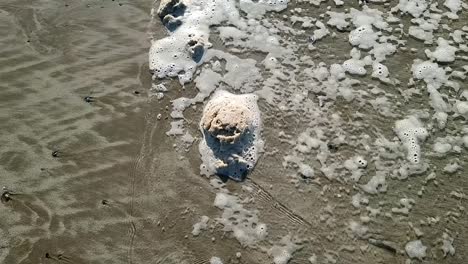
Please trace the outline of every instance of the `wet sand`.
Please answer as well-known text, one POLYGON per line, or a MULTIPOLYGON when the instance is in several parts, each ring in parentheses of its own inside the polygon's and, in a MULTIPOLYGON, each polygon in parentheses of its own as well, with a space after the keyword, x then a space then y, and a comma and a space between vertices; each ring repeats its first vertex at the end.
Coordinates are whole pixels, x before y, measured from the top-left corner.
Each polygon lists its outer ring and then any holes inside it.
MULTIPOLYGON (((199 164, 197 148, 192 148, 191 159, 180 160, 165 132, 169 129, 168 112, 165 108, 176 95, 169 93, 162 102, 148 97, 151 79, 148 69, 149 32, 154 35, 164 34, 163 28, 149 28, 152 1, 67 1, 63 2, 41 1, 31 4, 27 1, 14 0, 0 3, 2 65, 0 69, 2 82, 0 92, 1 151, 0 156, 1 183, 11 194, 11 200, 1 204, 0 263, 207 263, 214 247, 228 255, 241 248, 235 241, 224 244, 213 244, 211 236, 195 239, 186 237, 200 214, 215 213, 216 209, 211 206, 214 196, 208 181, 196 175, 199 164), (155 118, 160 112, 164 116, 160 122, 155 118)), ((214 236, 220 239, 224 235, 218 232, 214 236)))
MULTIPOLYGON (((272 263, 264 249, 243 248, 238 242, 216 225, 196 237, 191 235, 192 227, 204 214, 212 218, 219 217, 219 210, 212 205, 216 192, 207 179, 198 175, 200 162, 196 141, 186 152, 174 150, 175 141, 164 134, 170 127, 170 100, 195 93, 189 84, 184 91, 176 83, 161 101, 149 96, 151 77, 148 70, 149 35, 165 34, 163 28, 149 22, 152 1, 48 1, 4 0, 0 5, 0 75, 2 81, 0 85, 0 184, 10 190, 11 200, 0 204, 0 263, 185 263, 189 264, 208 263, 211 256, 219 256, 227 263, 272 263), (235 257, 236 252, 242 252, 242 258, 235 257), (162 114, 160 121, 155 117, 162 114)), ((306 263, 311 253, 333 248, 340 254, 340 263, 404 263, 406 256, 377 247, 363 253, 358 247, 368 245, 366 241, 355 240, 345 232, 351 215, 356 214, 331 192, 322 193, 326 185, 331 190, 339 188, 339 183, 330 183, 325 179, 298 189, 284 179, 287 172, 282 168, 282 155, 265 154, 248 181, 242 184, 228 182, 228 188, 244 197, 256 199, 248 206, 259 210, 259 217, 270 226, 269 237, 277 239, 286 233, 299 234, 308 239, 303 250, 297 252, 289 263, 306 263), (320 218, 329 204, 334 204, 334 222, 324 221, 320 218), (241 185, 253 188, 256 192, 242 193, 241 185), (342 245, 353 245, 355 250, 338 249, 342 245)), ((427 205, 414 209, 415 221, 462 204, 456 200, 445 199, 445 194, 418 202, 427 205)), ((464 248, 468 247, 467 225, 459 222, 449 222, 446 227, 457 231, 456 256, 444 259, 442 263, 461 263, 468 258, 464 248)), ((401 243, 408 237, 409 228, 403 225, 393 226, 380 222, 371 224, 383 239, 401 243)), ((265 121, 265 142, 275 142, 280 128, 292 124, 268 117, 265 121)), ((467 189, 466 180, 454 175, 453 181, 445 181, 442 190, 467 189)), ((190 131, 196 132, 201 106, 186 113, 190 131)), ((406 190, 406 182, 393 182, 392 190, 406 190)), ((288 148, 276 142, 266 150, 288 148)), ((275 111, 261 102, 262 112, 275 111)), ((397 191, 388 198, 396 200, 402 195, 397 191)), ((300 123, 291 133, 302 131, 300 123)), ((342 196, 350 199, 344 190, 342 196)))

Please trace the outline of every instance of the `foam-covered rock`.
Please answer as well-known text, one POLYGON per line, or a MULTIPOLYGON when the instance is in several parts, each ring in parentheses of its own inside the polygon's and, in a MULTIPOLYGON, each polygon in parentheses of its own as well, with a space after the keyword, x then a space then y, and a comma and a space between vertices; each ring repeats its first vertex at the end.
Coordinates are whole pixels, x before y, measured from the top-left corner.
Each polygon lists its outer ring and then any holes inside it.
POLYGON ((239 4, 242 11, 246 12, 249 16, 254 17, 260 17, 264 15, 267 11, 275 11, 277 12, 283 10, 287 7, 289 0, 240 0, 239 4))
POLYGON ((182 0, 161 0, 157 13, 158 16, 166 27, 171 30, 173 30, 182 24, 182 20, 180 18, 184 13, 187 7, 182 0))
POLYGON ((170 36, 156 40, 152 40, 152 43, 149 54, 149 67, 155 77, 159 78, 172 77, 178 77, 180 82, 183 84, 191 81, 194 72, 199 64, 203 63, 203 58, 208 48, 212 46, 208 40, 210 33, 210 26, 227 20, 237 24, 239 20, 239 14, 236 9, 233 1, 210 1, 204 2, 200 1, 178 0, 166 0, 161 2, 157 11, 157 15, 169 31, 170 36))
POLYGON ((259 153, 262 150, 263 142, 260 137, 261 127, 261 121, 260 112, 257 105, 257 96, 252 94, 237 95, 224 91, 217 91, 204 108, 203 115, 200 122, 200 128, 203 134, 203 139, 200 143, 199 148, 202 160, 201 173, 208 176, 215 174, 233 179, 238 181, 243 180, 247 173, 252 170, 256 163, 259 153))

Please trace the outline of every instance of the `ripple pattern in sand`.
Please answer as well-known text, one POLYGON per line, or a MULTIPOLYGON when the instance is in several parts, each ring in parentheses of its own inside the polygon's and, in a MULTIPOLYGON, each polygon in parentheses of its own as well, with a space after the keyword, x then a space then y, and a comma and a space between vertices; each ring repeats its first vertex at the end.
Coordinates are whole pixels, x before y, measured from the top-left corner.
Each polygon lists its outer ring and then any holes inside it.
POLYGON ((0 3, 0 80, 0 184, 10 191, 12 199, 0 206, 1 221, 0 263, 42 263, 48 259, 62 263, 118 263, 127 261, 128 212, 129 192, 128 171, 132 168, 133 156, 138 153, 140 129, 144 126, 144 114, 147 98, 144 87, 149 81, 147 66, 148 35, 147 30, 151 1, 45 1, 6 0, 0 3))

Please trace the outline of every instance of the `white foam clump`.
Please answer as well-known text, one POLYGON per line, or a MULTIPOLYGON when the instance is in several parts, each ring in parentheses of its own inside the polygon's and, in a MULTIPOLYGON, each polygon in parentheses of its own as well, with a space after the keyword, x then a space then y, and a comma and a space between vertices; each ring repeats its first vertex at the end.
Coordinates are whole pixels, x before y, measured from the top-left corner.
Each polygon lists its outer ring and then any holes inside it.
POLYGON ((369 203, 369 198, 364 195, 360 193, 358 193, 352 196, 352 205, 356 208, 360 208, 362 204, 363 205, 368 205, 369 203))
POLYGON ((426 251, 427 247, 422 244, 421 240, 415 240, 408 242, 405 246, 405 250, 407 254, 410 258, 418 258, 416 259, 422 260, 426 255, 426 251))
POLYGON ((208 225, 209 217, 207 216, 202 216, 199 222, 195 223, 193 226, 192 235, 194 236, 198 236, 201 232, 201 231, 206 229, 208 225))
POLYGON ((444 258, 445 257, 449 254, 452 256, 455 255, 455 249, 453 246, 454 239, 444 232, 442 238, 442 243, 441 248, 444 254, 444 258))
POLYGON ((418 26, 410 26, 408 30, 409 35, 410 35, 416 38, 417 39, 424 41, 425 44, 432 44, 433 42, 433 29, 426 30, 422 27, 418 26))
POLYGON ((381 171, 377 171, 375 175, 371 178, 367 184, 363 185, 361 185, 361 188, 366 192, 370 194, 377 194, 382 192, 386 192, 387 188, 386 177, 385 172, 381 171))
POLYGON ((373 55, 375 57, 375 61, 377 62, 381 62, 385 60, 388 55, 391 55, 395 53, 396 51, 396 45, 393 44, 388 42, 383 42, 385 43, 376 43, 373 48, 369 53, 373 55))
POLYGON ((210 263, 208 264, 223 264, 222 260, 218 257, 213 257, 210 259, 210 263))
POLYGON ((444 112, 436 112, 433 117, 436 121, 439 129, 444 129, 446 125, 448 116, 448 114, 444 112))
POLYGON ((233 23, 240 21, 239 13, 236 10, 234 1, 230 0, 196 1, 184 0, 161 1, 157 14, 169 29, 171 31, 169 36, 158 40, 152 40, 149 55, 149 67, 155 77, 159 78, 172 77, 179 77, 179 81, 183 84, 192 80, 193 73, 195 72, 197 66, 203 62, 203 56, 207 48, 212 45, 208 42, 210 30, 209 26, 221 23, 223 21, 234 21, 233 23))
POLYGON ((310 153, 312 149, 316 149, 319 148, 322 142, 318 139, 313 137, 310 135, 310 131, 306 131, 308 132, 303 132, 298 136, 297 143, 295 147, 295 149, 302 153, 310 153))
POLYGON ((352 31, 349 35, 349 41, 351 45, 356 46, 362 49, 369 49, 373 47, 376 43, 377 37, 378 39, 378 34, 373 31, 371 25, 364 25, 360 27, 359 27, 352 31))
POLYGON ((330 17, 330 18, 327 23, 327 24, 331 26, 335 26, 338 30, 344 30, 349 24, 350 23, 346 20, 349 18, 349 15, 345 13, 334 12, 332 11, 328 11, 326 12, 330 17))
POLYGON ((449 81, 444 69, 438 66, 438 64, 430 61, 415 60, 412 66, 413 78, 421 80, 422 79, 427 85, 427 90, 431 99, 430 104, 436 112, 434 117, 437 121, 440 128, 444 128, 446 124, 447 118, 447 112, 449 112, 449 107, 438 90, 441 86, 446 85, 450 86, 453 82, 449 81))
POLYGON ((367 72, 365 68, 365 66, 372 64, 372 60, 370 56, 367 56, 362 59, 361 60, 361 55, 360 51, 354 48, 353 48, 350 53, 350 54, 352 58, 345 61, 342 65, 343 69, 347 72, 354 75, 358 75, 362 76, 366 74, 367 72))
POLYGON ((289 0, 255 0, 257 1, 251 0, 240 0, 239 4, 242 11, 244 11, 248 16, 253 17, 260 17, 264 15, 267 11, 274 11, 278 12, 283 10, 286 9, 288 4, 289 0))
POLYGON ((303 177, 308 178, 313 178, 315 174, 314 169, 308 165, 306 164, 301 163, 300 165, 299 163, 298 173, 302 175, 303 177))
POLYGON ((430 85, 436 89, 440 88, 443 84, 447 82, 447 77, 444 69, 439 67, 438 67, 437 63, 434 63, 430 61, 424 61, 416 60, 412 66, 413 77, 416 79, 420 79, 425 80, 426 84, 430 85))
POLYGON ((242 246, 252 246, 258 242, 264 240, 267 235, 267 226, 263 223, 259 222, 256 212, 245 209, 236 196, 221 192, 218 192, 216 196, 214 203, 215 206, 223 210, 222 216, 216 220, 224 226, 223 230, 227 232, 232 232, 234 236, 242 246))
POLYGON ((446 13, 447 16, 452 19, 458 19, 458 15, 457 14, 462 8, 462 1, 460 0, 447 0, 444 2, 444 6, 448 8, 450 11, 450 13, 446 13))
POLYGON ((436 152, 440 154, 445 154, 451 150, 452 149, 452 145, 451 144, 446 142, 436 141, 433 146, 433 150, 436 152))
POLYGON ((356 182, 361 178, 362 174, 362 169, 366 167, 367 167, 367 162, 363 157, 359 156, 356 156, 349 159, 344 162, 344 167, 352 173, 351 179, 356 182))
POLYGON ((288 235, 281 239, 279 245, 276 245, 272 247, 269 251, 269 255, 273 257, 273 260, 274 264, 287 264, 292 257, 292 254, 296 251, 302 247, 298 245, 296 245, 292 240, 291 242, 291 237, 292 236, 288 235))
POLYGON ((200 174, 210 176, 214 174, 227 177, 237 181, 243 180, 248 172, 252 170, 256 163, 259 155, 263 148, 263 141, 261 138, 261 119, 260 112, 257 105, 257 96, 253 94, 236 95, 226 91, 220 90, 215 93, 209 102, 205 106, 200 124, 200 129, 203 135, 203 139, 198 146, 202 161, 200 174))
POLYGON ((407 152, 407 159, 412 162, 416 164, 420 162, 421 152, 419 143, 425 140, 428 135, 427 131, 419 120, 415 116, 411 116, 405 119, 397 121, 395 124, 394 130, 401 141, 407 152))
POLYGON ((353 220, 349 222, 349 226, 348 226, 352 233, 353 234, 357 237, 361 238, 365 238, 367 233, 369 230, 369 228, 353 220))
POLYGON ((428 6, 428 4, 426 0, 400 0, 398 5, 397 6, 398 9, 405 13, 410 13, 413 17, 417 17, 421 16, 428 6))
POLYGON ((313 35, 315 39, 315 40, 319 40, 323 38, 329 34, 330 34, 330 32, 326 26, 326 25, 319 21, 318 20, 315 24, 315 26, 319 29, 317 29, 313 31, 313 35))
POLYGON ((414 199, 402 198, 399 202, 400 208, 395 207, 393 208, 392 209, 392 213, 399 214, 408 215, 410 211, 415 203, 414 199))
POLYGON ((378 79, 382 82, 386 83, 390 83, 390 79, 388 77, 389 73, 388 68, 384 65, 380 63, 376 62, 374 62, 372 66, 373 68, 372 77, 378 79))
POLYGON ((437 47, 435 51, 433 52, 428 49, 425 50, 426 55, 428 58, 432 58, 439 62, 453 62, 455 59, 455 54, 458 49, 455 47, 450 45, 448 41, 443 38, 439 37, 437 41, 438 46, 437 47))
POLYGON ((366 5, 364 5, 361 10, 359 10, 352 8, 350 10, 350 16, 354 25, 354 26, 359 27, 367 25, 376 27, 378 29, 383 30, 387 30, 388 28, 388 23, 385 21, 383 12, 377 9, 374 9, 370 8, 366 5))

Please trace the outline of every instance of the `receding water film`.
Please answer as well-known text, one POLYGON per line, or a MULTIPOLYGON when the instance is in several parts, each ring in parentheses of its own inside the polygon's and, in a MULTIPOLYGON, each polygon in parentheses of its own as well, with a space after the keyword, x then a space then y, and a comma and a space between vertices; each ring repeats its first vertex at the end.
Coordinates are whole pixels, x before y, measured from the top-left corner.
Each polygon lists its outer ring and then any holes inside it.
POLYGON ((1 0, 0 5, 0 264, 72 263, 157 264, 468 264, 468 1, 462 0, 62 0, 1 0))

